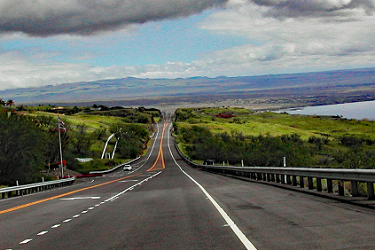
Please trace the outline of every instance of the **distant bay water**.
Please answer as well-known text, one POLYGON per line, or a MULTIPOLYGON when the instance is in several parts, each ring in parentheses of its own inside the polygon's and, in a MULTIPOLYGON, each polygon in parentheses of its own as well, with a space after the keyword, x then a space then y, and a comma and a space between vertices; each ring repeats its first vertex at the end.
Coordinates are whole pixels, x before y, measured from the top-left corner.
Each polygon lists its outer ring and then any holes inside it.
POLYGON ((364 102, 360 102, 340 104, 331 105, 313 106, 304 107, 292 109, 288 109, 279 111, 280 112, 286 112, 290 114, 316 115, 338 116, 342 116, 343 118, 352 119, 363 120, 361 119, 375 120, 375 101, 366 101, 364 102))

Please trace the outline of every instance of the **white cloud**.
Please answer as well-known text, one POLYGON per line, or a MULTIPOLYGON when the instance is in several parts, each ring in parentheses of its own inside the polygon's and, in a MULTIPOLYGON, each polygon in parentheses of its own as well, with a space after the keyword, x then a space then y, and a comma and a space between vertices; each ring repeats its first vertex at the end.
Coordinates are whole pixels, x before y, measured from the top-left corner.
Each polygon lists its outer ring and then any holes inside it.
POLYGON ((17 52, 13 51, 0 54, 0 86, 0 90, 28 87, 38 87, 48 85, 56 85, 65 83, 69 83, 85 81, 91 81, 105 79, 115 79, 130 76, 142 78, 166 78, 187 77, 193 75, 198 75, 203 72, 197 72, 190 63, 170 62, 164 65, 160 65, 156 64, 152 65, 132 66, 115 66, 105 67, 95 66, 83 63, 59 63, 49 59, 50 53, 40 54, 33 57, 25 59, 25 55, 21 52, 17 52))
MULTIPOLYGON (((104 35, 81 37, 65 35, 51 38, 51 44, 63 41, 72 45, 85 46, 73 62, 67 63, 53 60, 61 51, 39 51, 35 53, 25 50, 9 50, 0 54, 0 89, 56 84, 133 76, 143 78, 170 78, 195 76, 246 75, 323 70, 375 66, 375 17, 371 14, 375 5, 373 0, 359 0, 355 1, 345 0, 313 0, 309 1, 297 0, 230 0, 227 4, 227 8, 213 12, 201 25, 201 29, 224 36, 235 36, 248 42, 244 45, 220 50, 210 54, 203 53, 200 59, 188 63, 176 62, 135 66, 120 66, 100 67, 79 61, 97 57, 86 47, 110 46, 111 39, 102 39, 104 35)), ((145 15, 144 20, 151 20, 156 16, 163 18, 183 16, 226 1, 203 1, 200 6, 198 1, 134 1, 108 1, 99 9, 108 8, 109 10, 93 21, 93 17, 98 10, 95 5, 105 1, 95 0, 89 5, 77 0, 58 1, 58 6, 51 5, 52 0, 38 1, 43 6, 19 5, 24 1, 18 0, 10 1, 0 0, 0 23, 6 24, 5 21, 18 20, 16 29, 32 35, 42 35, 66 33, 82 33, 117 27, 117 23, 112 26, 97 26, 91 30, 86 28, 99 22, 110 24, 114 19, 132 15, 127 13, 109 15, 119 4, 118 11, 125 3, 128 8, 135 4, 132 12, 145 15), (28 26, 22 26, 21 19, 26 22, 38 21, 31 25, 39 25, 40 29, 33 29, 28 26), (61 11, 50 18, 47 9, 56 8, 61 11), (88 12, 81 15, 78 6, 81 2, 88 12), (55 20, 50 24, 43 25, 42 19, 47 20, 55 20), (65 17, 61 23, 57 22, 57 17, 65 17), (25 6, 16 10, 14 6, 25 6), (45 11, 38 12, 43 7, 45 11), (94 6, 91 11, 90 6, 94 6)), ((9 41, 26 37, 17 33, 9 33, 1 37, 1 41, 9 41)), ((131 32, 121 32, 121 35, 112 37, 114 43, 119 42, 125 36, 131 36, 131 32)), ((119 23, 127 23, 125 19, 119 19, 119 23)), ((136 19, 135 23, 141 23, 143 19, 136 19)), ((125 26, 134 31, 134 26, 125 26)))
MULTIPOLYGON (((280 20, 266 15, 269 11, 270 6, 261 6, 253 4, 233 5, 230 9, 216 12, 206 19, 201 28, 215 33, 240 37, 247 40, 249 44, 217 52, 213 55, 207 55, 209 63, 210 67, 219 69, 230 74, 228 69, 233 69, 233 73, 246 74, 267 72, 276 73, 290 71, 297 72, 302 71, 360 67, 364 65, 374 65, 375 45, 375 31, 372 27, 375 23, 375 17, 371 15, 366 15, 362 9, 351 9, 351 21, 338 22, 336 18, 323 17, 289 18, 280 20)), ((330 1, 329 4, 345 5, 351 1, 330 1)), ((281 0, 279 1, 267 1, 275 5, 292 1, 281 0)))

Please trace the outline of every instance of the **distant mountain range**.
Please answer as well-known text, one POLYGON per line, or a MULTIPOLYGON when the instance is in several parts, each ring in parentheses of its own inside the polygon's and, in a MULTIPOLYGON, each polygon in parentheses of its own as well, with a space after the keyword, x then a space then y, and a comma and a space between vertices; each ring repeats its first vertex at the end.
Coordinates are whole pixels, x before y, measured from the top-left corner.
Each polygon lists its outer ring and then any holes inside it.
POLYGON ((358 90, 363 93, 367 91, 375 94, 375 68, 367 68, 365 69, 344 70, 321 72, 293 74, 228 77, 223 76, 214 78, 204 77, 179 78, 175 79, 143 79, 130 77, 119 79, 103 80, 88 82, 82 82, 32 88, 23 88, 0 91, 0 99, 13 99, 16 104, 50 104, 75 103, 115 102, 133 105, 140 105, 172 101, 195 101, 222 98, 246 98, 268 96, 297 95, 307 95, 351 92, 358 90))

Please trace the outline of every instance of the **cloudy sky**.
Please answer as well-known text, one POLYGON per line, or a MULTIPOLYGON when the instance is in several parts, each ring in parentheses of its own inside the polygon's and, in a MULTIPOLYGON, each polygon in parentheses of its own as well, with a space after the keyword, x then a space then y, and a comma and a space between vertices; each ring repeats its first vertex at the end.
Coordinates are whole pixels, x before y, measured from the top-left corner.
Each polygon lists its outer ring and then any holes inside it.
POLYGON ((157 0, 0 0, 0 90, 22 87, 32 87, 82 81, 128 77, 153 78, 169 78, 199 76, 232 76, 289 73, 369 67, 375 67, 375 0, 157 0))

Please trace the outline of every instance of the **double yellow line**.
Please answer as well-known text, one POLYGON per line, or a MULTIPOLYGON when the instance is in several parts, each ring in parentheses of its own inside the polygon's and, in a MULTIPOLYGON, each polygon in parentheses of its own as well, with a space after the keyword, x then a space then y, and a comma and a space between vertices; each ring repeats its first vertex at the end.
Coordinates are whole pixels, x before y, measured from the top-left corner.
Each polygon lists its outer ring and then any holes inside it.
MULTIPOLYGON (((134 176, 142 175, 140 174, 142 173, 134 175, 128 176, 114 180, 99 184, 89 187, 84 188, 69 192, 59 195, 44 199, 29 203, 15 207, 0 211, 0 214, 3 214, 17 210, 28 207, 38 204, 56 199, 73 194, 87 190, 110 184, 116 182, 129 178, 136 177, 134 176)), ((158 155, 156 160, 155 162, 150 169, 146 170, 149 172, 150 171, 156 170, 165 169, 165 163, 162 144, 163 144, 164 139, 165 131, 168 125, 167 123, 164 123, 159 149, 158 155), (159 162, 161 162, 161 168, 156 168, 156 167, 159 162)))
POLYGON ((69 195, 87 190, 102 186, 106 185, 123 180, 129 178, 131 178, 142 174, 135 174, 137 175, 128 176, 114 180, 100 184, 99 184, 89 187, 84 188, 69 192, 59 195, 44 199, 29 203, 15 207, 8 209, 0 211, 0 214, 3 214, 17 210, 28 207, 45 202, 63 197, 69 195))
POLYGON ((159 150, 157 158, 153 165, 152 165, 150 169, 147 170, 147 172, 156 170, 165 169, 166 166, 165 163, 163 149, 163 143, 164 139, 165 131, 168 126, 168 123, 164 123, 163 127, 162 134, 160 142, 159 150), (160 168, 156 168, 156 166, 159 164, 157 163, 161 163, 161 167, 160 168))

